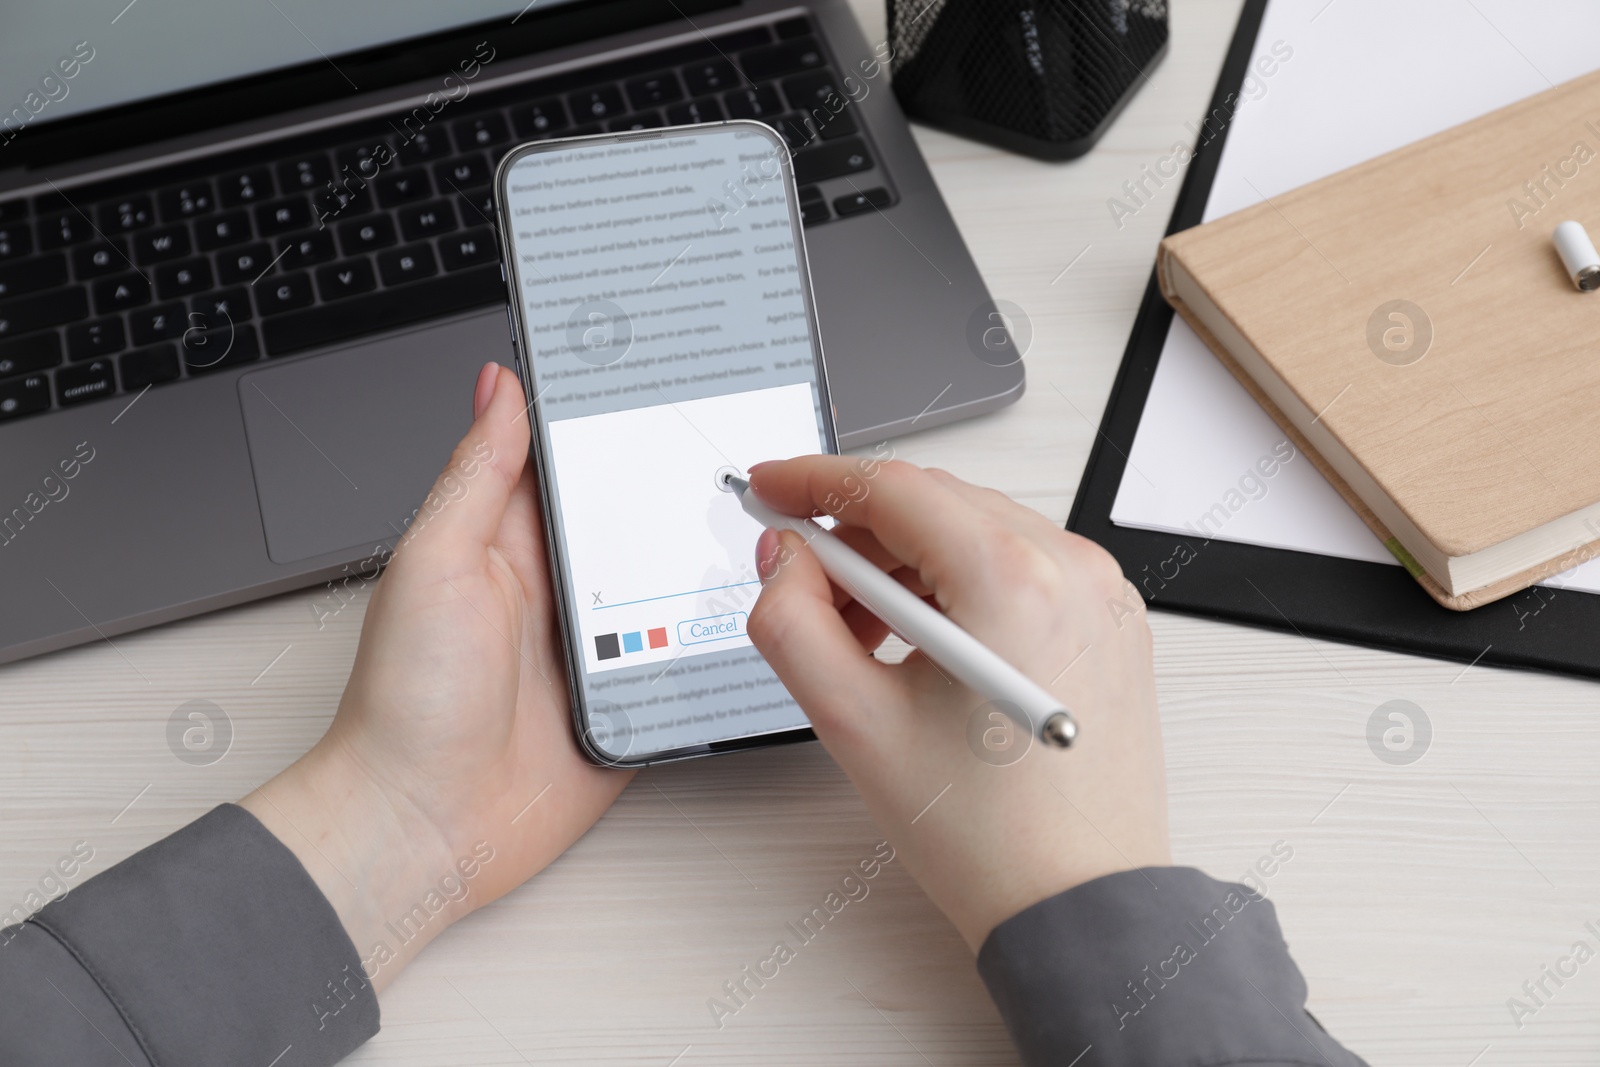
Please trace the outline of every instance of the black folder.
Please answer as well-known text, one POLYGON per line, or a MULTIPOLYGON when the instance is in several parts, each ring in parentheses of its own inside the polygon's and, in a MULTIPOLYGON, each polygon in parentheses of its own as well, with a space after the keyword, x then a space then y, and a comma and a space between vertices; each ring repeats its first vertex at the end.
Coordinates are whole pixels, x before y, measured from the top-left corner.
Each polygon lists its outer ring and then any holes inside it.
MULTIPOLYGON (((1468 612, 1455 612, 1438 605, 1401 567, 1116 526, 1109 517, 1174 312, 1161 297, 1153 270, 1066 528, 1099 542, 1115 556, 1150 608, 1207 615, 1256 626, 1472 664, 1528 668, 1600 677, 1600 594, 1537 586, 1468 612)), ((1167 231, 1173 233, 1200 223, 1228 132, 1229 96, 1240 91, 1268 0, 1246 0, 1167 231)))

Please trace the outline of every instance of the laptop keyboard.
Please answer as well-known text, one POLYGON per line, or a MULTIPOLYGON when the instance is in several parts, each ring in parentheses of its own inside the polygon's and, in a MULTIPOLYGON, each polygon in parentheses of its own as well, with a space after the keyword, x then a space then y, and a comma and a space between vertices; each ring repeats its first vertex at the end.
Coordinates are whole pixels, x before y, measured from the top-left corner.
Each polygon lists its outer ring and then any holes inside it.
POLYGON ((849 105, 835 113, 822 102, 845 99, 809 19, 802 15, 501 90, 471 93, 420 124, 411 111, 88 187, 0 203, 0 421, 52 411, 505 301, 489 187, 498 160, 517 143, 551 137, 745 118, 767 121, 791 147, 805 227, 890 205, 894 198, 849 105))

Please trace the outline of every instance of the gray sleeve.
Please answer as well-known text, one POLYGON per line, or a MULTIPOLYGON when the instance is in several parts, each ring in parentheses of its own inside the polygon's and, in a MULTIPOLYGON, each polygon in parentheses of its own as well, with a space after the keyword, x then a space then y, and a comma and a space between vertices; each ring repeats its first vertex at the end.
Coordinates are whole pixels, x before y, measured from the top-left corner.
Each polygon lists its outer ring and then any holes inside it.
POLYGON ((76 1067, 209 1067, 220 1064, 284 1067, 323 1067, 337 1062, 378 1031, 379 1015, 375 993, 362 974, 359 956, 329 903, 294 855, 243 808, 225 804, 47 905, 25 923, 0 930, 0 1062, 12 1067, 72 1064, 76 1067))
POLYGON ((1219 882, 1192 868, 1148 868, 1101 877, 1034 905, 995 927, 979 951, 978 969, 1027 1065, 1065 1067, 1082 1059, 1081 1067, 1177 1067, 1181 1065, 1304 1065, 1308 1067, 1356 1067, 1365 1063, 1328 1035, 1304 1007, 1307 987, 1280 933, 1273 904, 1245 886, 1219 882))

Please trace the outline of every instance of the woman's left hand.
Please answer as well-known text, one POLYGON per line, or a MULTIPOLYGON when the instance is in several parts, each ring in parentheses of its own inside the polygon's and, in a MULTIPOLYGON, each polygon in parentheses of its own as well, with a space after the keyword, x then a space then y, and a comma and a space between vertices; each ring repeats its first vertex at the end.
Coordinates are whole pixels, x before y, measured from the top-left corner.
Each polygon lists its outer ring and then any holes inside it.
POLYGON ((241 802, 296 854, 336 909, 379 989, 429 940, 450 923, 520 884, 554 860, 600 817, 632 775, 588 764, 575 746, 536 485, 528 454, 530 427, 520 384, 512 372, 491 363, 480 374, 474 396, 475 420, 408 530, 369 602, 354 666, 332 727, 310 752, 241 802), (387 926, 420 906, 428 917, 421 934, 400 945, 387 926))

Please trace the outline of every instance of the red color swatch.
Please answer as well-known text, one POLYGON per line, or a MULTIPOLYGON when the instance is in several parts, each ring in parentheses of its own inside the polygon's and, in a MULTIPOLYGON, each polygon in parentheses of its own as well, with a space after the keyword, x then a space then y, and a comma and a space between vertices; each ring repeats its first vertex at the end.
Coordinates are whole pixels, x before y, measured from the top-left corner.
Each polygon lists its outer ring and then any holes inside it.
POLYGON ((665 647, 668 643, 666 627, 650 629, 648 633, 649 648, 656 648, 665 647))

